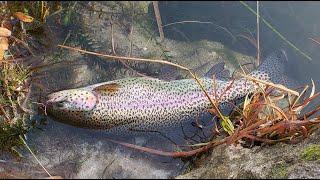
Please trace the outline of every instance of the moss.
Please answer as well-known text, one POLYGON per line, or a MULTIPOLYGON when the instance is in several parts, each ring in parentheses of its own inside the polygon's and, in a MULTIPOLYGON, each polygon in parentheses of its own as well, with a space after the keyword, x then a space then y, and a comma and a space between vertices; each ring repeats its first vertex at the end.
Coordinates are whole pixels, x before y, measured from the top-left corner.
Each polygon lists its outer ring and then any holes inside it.
POLYGON ((23 124, 27 120, 23 117, 19 119, 16 119, 14 124, 10 124, 5 121, 0 121, 0 152, 3 153, 8 153, 13 156, 17 158, 21 158, 22 156, 19 151, 22 146, 24 145, 19 136, 23 136, 30 129, 23 124))
POLYGON ((77 18, 76 19, 76 15, 75 11, 76 11, 75 7, 77 3, 77 2, 72 3, 74 4, 69 3, 71 4, 68 4, 64 14, 63 13, 63 18, 62 23, 64 26, 68 26, 75 23, 77 18))
POLYGON ((251 57, 247 56, 244 55, 231 50, 222 44, 218 42, 212 42, 205 40, 200 40, 202 41, 194 42, 194 43, 196 46, 205 48, 206 49, 210 51, 214 51, 220 55, 224 60, 229 62, 234 68, 238 68, 239 66, 239 61, 240 63, 243 58, 249 58, 251 57))
POLYGON ((26 113, 18 111, 19 104, 22 103, 18 100, 26 97, 24 92, 17 90, 25 86, 26 80, 28 77, 28 70, 18 65, 13 65, 9 66, 1 66, 2 70, 0 74, 0 106, 3 108, 0 112, 0 152, 8 152, 18 157, 19 153, 14 149, 22 145, 18 135, 23 135, 27 130, 24 124, 25 120, 28 118, 26 113))
POLYGON ((310 146, 304 149, 301 155, 301 158, 308 161, 320 160, 320 145, 310 145, 310 146))
POLYGON ((156 51, 149 51, 145 53, 140 57, 144 58, 149 59, 155 59, 159 56, 158 55, 156 51))
POLYGON ((239 173, 238 176, 235 177, 238 179, 257 179, 258 177, 254 175, 251 171, 243 171, 239 173))
POLYGON ((287 165, 284 163, 279 163, 281 164, 276 164, 276 165, 272 167, 270 175, 270 178, 275 179, 282 179, 286 178, 287 174, 288 176, 288 172, 287 165))
MULTIPOLYGON (((27 122, 31 118, 28 110, 29 106, 23 103, 27 102, 28 94, 30 90, 30 76, 32 72, 29 66, 24 66, 17 61, 17 63, 0 63, 0 143, 0 152, 5 153, 10 153, 16 156, 20 156, 18 148, 23 145, 20 137, 28 132, 32 125, 27 122)), ((24 44, 28 44, 29 49, 33 50, 37 55, 41 48, 37 44, 39 43, 37 39, 42 37, 38 28, 46 23, 46 19, 49 9, 54 9, 55 3, 48 2, 44 1, 40 2, 22 2, 14 1, 12 2, 8 2, 0 5, 0 16, 4 22, 10 22, 8 28, 12 31, 12 35, 23 40, 24 44), (34 18, 33 22, 27 23, 11 23, 12 17, 15 12, 22 12, 34 18), (32 35, 31 31, 34 31, 34 34, 39 34, 39 36, 32 35)), ((29 56, 23 49, 26 48, 20 43, 15 43, 9 42, 9 50, 5 51, 11 56, 5 56, 0 58, 5 60, 18 57, 23 59, 29 56)))
POLYGON ((224 49, 216 49, 215 51, 227 61, 229 61, 229 63, 233 65, 234 68, 238 68, 239 64, 237 59, 236 58, 236 57, 232 51, 227 48, 222 48, 224 49))

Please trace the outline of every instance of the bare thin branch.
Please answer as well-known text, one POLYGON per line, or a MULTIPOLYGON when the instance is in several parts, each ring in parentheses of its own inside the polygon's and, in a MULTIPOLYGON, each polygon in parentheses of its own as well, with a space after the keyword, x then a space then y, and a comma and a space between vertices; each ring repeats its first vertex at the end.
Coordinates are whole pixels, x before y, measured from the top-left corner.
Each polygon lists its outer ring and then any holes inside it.
POLYGON ((153 1, 153 5, 155 14, 158 27, 161 41, 164 39, 164 34, 163 30, 162 25, 161 17, 158 5, 158 1, 153 1))

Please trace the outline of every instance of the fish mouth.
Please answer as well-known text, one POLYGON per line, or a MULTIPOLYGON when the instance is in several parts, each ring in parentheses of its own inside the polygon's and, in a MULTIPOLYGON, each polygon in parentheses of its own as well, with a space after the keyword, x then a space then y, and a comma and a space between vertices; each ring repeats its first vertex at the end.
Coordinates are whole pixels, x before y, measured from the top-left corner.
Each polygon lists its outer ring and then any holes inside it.
POLYGON ((54 101, 55 103, 54 98, 50 97, 50 93, 49 95, 47 95, 45 99, 44 104, 46 107, 51 107, 52 105, 53 107, 54 101))
POLYGON ((38 104, 37 109, 39 114, 42 115, 48 116, 49 113, 50 115, 51 110, 53 107, 54 106, 53 103, 45 101, 44 102, 36 103, 38 104))
POLYGON ((60 96, 55 93, 50 93, 52 94, 48 94, 45 99, 45 103, 44 104, 49 107, 54 106, 60 107, 59 106, 59 104, 63 104, 61 103, 67 102, 66 98, 65 96, 61 96, 60 94, 60 96))
POLYGON ((52 94, 48 94, 45 99, 45 102, 48 103, 52 103, 63 99, 65 97, 58 96, 54 93, 50 93, 52 94))
POLYGON ((50 110, 54 108, 57 109, 63 108, 64 107, 64 103, 68 101, 62 100, 49 99, 43 104, 45 105, 47 110, 50 110))
POLYGON ((46 115, 50 115, 56 107, 56 106, 59 101, 57 101, 57 97, 52 93, 53 94, 47 94, 49 95, 45 96, 43 103, 42 103, 44 107, 42 108, 41 108, 43 113, 46 115))

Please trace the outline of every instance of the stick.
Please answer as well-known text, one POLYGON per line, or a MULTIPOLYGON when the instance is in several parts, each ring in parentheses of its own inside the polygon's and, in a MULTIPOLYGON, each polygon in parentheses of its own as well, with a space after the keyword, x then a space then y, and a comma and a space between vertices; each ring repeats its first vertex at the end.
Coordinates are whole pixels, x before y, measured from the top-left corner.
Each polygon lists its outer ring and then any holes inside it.
POLYGON ((48 175, 49 177, 53 177, 51 175, 47 170, 42 164, 39 160, 35 155, 31 149, 30 149, 28 145, 22 137, 23 136, 19 136, 21 140, 29 151, 39 164, 44 170, 48 175))
POLYGON ((260 39, 259 30, 260 32, 259 24, 259 20, 260 16, 259 11, 259 1, 257 1, 257 62, 256 66, 258 67, 260 63, 260 39))
POLYGON ((155 14, 158 27, 160 36, 160 38, 161 42, 164 38, 164 33, 163 31, 161 18, 159 9, 158 5, 158 1, 153 1, 153 5, 155 14))
POLYGON ((268 85, 279 89, 290 93, 294 95, 299 96, 299 93, 296 91, 289 89, 284 86, 280 84, 276 84, 269 82, 264 81, 253 77, 251 76, 240 73, 240 75, 250 80, 260 82, 260 83, 268 85))

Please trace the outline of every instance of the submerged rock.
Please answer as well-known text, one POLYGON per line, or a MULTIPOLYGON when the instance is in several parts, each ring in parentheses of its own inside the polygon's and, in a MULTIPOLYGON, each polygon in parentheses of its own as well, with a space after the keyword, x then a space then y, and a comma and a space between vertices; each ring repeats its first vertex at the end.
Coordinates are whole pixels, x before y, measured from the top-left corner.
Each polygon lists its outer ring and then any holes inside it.
MULTIPOLYGON (((72 22, 75 27, 69 26, 64 27, 65 31, 69 33, 69 36, 62 32, 60 27, 53 29, 53 36, 56 37, 56 43, 66 42, 65 45, 88 50, 105 54, 115 54, 119 56, 128 56, 140 58, 155 59, 162 59, 182 65, 194 71, 197 75, 202 76, 215 64, 224 61, 227 69, 231 72, 238 68, 240 64, 253 63, 255 58, 241 54, 230 50, 219 42, 203 40, 190 42, 184 42, 165 38, 161 42, 157 36, 158 30, 153 16, 153 12, 147 12, 146 8, 151 11, 153 7, 149 3, 139 2, 133 2, 134 8, 129 8, 131 3, 109 2, 79 2, 75 4, 75 9, 82 9, 82 11, 76 11, 72 22)), ((188 72, 169 65, 148 62, 126 61, 121 61, 113 59, 107 59, 99 57, 68 50, 54 49, 53 53, 46 55, 46 62, 50 63, 60 61, 61 63, 51 66, 43 70, 47 75, 42 82, 51 92, 58 90, 84 86, 91 84, 127 77, 140 76, 142 74, 166 80, 171 80, 191 77, 188 72)))
MULTIPOLYGON (((75 178, 77 179, 94 178, 98 179, 103 178, 114 178, 118 179, 129 178, 148 178, 159 179, 172 178, 180 173, 181 170, 184 169, 184 164, 181 160, 165 157, 161 157, 137 151, 110 142, 105 138, 119 139, 120 138, 107 136, 103 131, 95 131, 73 127, 52 121, 49 121, 47 126, 43 129, 45 131, 34 130, 27 135, 27 142, 30 147, 38 159, 51 175, 56 176, 60 176, 64 178, 75 178)), ((0 168, 0 177, 35 178, 48 177, 48 176, 28 150, 19 151, 24 155, 21 161, 14 161, 1 156, 0 166, 5 165, 3 169, 0 168)), ((147 145, 155 148, 171 150, 172 143, 167 140, 167 139, 149 134, 147 140, 147 145)), ((122 142, 135 143, 133 138, 125 136, 120 139, 122 142)))

